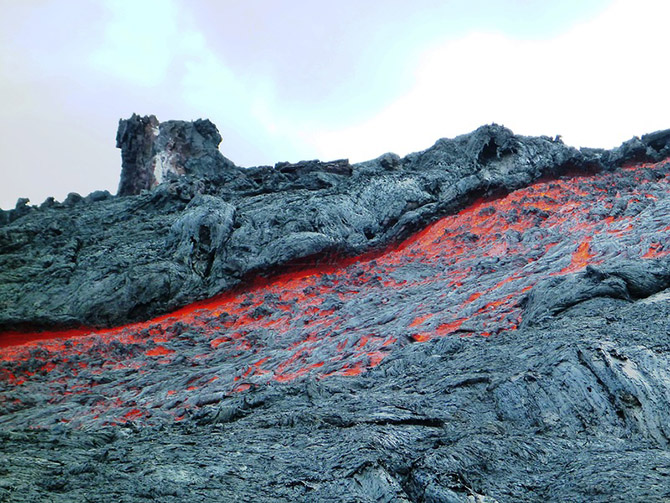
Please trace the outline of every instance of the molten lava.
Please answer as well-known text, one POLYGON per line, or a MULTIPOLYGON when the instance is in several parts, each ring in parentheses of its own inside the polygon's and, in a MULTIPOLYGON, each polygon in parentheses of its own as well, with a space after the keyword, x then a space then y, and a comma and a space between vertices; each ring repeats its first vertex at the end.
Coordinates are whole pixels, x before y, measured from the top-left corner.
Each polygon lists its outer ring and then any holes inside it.
MULTIPOLYGON (((119 423, 130 421, 150 423, 169 418, 180 419, 221 396, 265 385, 270 381, 286 382, 310 376, 317 378, 357 375, 379 364, 396 346, 445 336, 494 335, 512 337, 521 319, 520 299, 542 278, 572 273, 622 254, 630 258, 655 258, 669 254, 669 161, 651 165, 637 165, 588 177, 568 177, 540 182, 497 199, 480 200, 454 215, 444 217, 402 243, 375 255, 322 264, 259 281, 248 288, 203 301, 148 321, 105 330, 82 329, 54 332, 0 334, 0 406, 11 412, 30 406, 22 397, 31 396, 33 405, 41 400, 61 405, 56 417, 45 417, 42 423, 24 425, 43 428, 57 421, 119 423), (87 414, 69 404, 87 404, 87 414)), ((22 422, 19 413, 12 421, 22 422)))

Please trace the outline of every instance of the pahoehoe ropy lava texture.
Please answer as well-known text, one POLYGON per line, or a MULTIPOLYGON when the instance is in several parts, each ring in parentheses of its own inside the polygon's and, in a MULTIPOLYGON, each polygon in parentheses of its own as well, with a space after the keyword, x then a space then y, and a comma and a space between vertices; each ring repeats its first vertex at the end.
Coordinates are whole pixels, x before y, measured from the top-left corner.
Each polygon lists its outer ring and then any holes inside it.
POLYGON ((402 158, 390 153, 365 163, 307 161, 241 169, 218 152, 221 137, 211 121, 160 121, 136 115, 120 122, 117 140, 123 163, 118 195, 99 192, 31 206, 21 198, 15 209, 0 213, 0 492, 0 501, 401 501, 414 502, 499 501, 661 501, 670 497, 670 130, 634 138, 613 150, 573 149, 557 138, 520 136, 493 124, 402 158))

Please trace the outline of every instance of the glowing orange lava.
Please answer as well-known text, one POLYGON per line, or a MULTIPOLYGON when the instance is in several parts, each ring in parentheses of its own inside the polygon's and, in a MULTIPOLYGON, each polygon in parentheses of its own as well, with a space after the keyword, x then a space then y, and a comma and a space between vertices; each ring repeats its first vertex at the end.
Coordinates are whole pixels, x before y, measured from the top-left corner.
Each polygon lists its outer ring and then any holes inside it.
MULTIPOLYGON (((0 397, 16 387, 47 387, 56 401, 87 393, 104 398, 91 398, 90 415, 105 421, 151 421, 150 410, 161 410, 178 420, 200 406, 194 394, 238 393, 272 381, 287 382, 306 377, 354 376, 380 364, 396 346, 452 335, 494 335, 517 328, 521 316, 519 301, 540 279, 557 274, 568 274, 614 257, 655 258, 668 254, 670 206, 662 203, 670 198, 669 163, 631 167, 587 177, 569 177, 540 182, 496 199, 480 200, 456 214, 445 217, 382 253, 321 264, 258 280, 246 288, 199 302, 152 320, 109 329, 0 334, 0 397), (170 390, 157 395, 140 392, 143 380, 153 375, 170 390), (634 232, 644 222, 644 235, 634 232), (127 390, 136 384, 136 397, 127 390), (102 376, 117 380, 107 385, 102 376), (45 382, 45 375, 58 376, 45 382)), ((61 419, 75 423, 78 418, 65 415, 61 419)))

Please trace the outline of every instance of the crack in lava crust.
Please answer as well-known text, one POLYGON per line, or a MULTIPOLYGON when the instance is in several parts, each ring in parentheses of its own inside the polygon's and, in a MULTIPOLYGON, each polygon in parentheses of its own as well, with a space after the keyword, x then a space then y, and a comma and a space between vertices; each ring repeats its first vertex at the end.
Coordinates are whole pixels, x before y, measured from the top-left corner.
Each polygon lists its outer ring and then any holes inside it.
POLYGON ((75 425, 124 423, 155 424, 165 421, 180 420, 204 405, 221 401, 225 396, 277 381, 286 382, 310 376, 316 378, 357 375, 377 365, 397 346, 443 336, 488 336, 516 329, 521 319, 520 299, 542 278, 572 273, 622 254, 629 258, 656 258, 669 254, 670 214, 669 161, 654 164, 639 164, 588 177, 567 177, 539 182, 494 200, 480 200, 454 215, 444 217, 404 242, 382 253, 315 266, 259 281, 248 288, 191 305, 170 314, 145 322, 104 330, 81 329, 57 332, 0 334, 0 423, 43 429, 64 421, 75 425))

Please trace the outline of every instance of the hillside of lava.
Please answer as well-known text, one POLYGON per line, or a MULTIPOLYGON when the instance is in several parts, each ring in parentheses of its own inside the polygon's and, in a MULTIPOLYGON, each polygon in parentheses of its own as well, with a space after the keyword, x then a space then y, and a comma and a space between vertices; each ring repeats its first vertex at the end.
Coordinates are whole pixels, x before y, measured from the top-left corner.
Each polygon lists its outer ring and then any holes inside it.
MULTIPOLYGON (((670 324, 670 160, 631 159, 606 169, 568 167, 540 174, 523 186, 477 193, 396 239, 357 253, 306 253, 280 267, 253 271, 220 293, 147 318, 118 325, 23 328, 17 323, 0 333, 0 446, 0 501, 186 500, 191 501, 660 501, 670 497, 670 324)), ((8 225, 31 225, 29 212, 8 225)))

